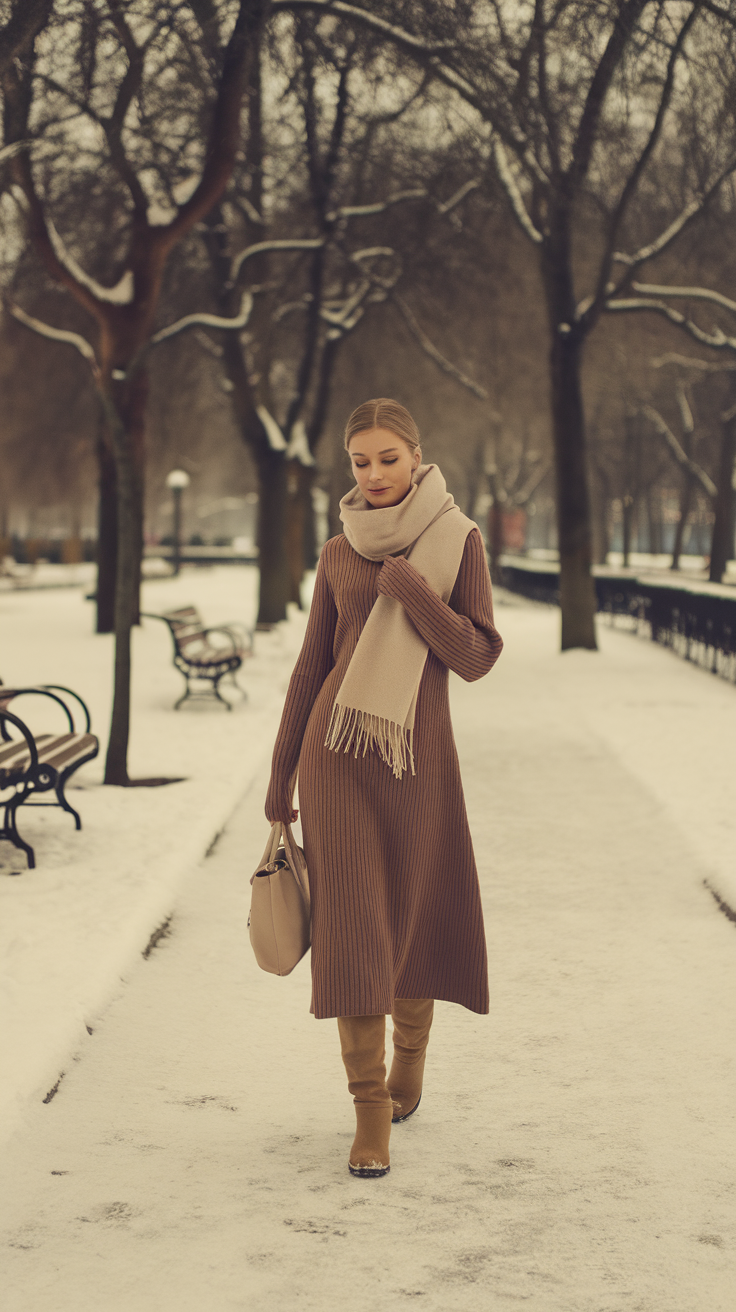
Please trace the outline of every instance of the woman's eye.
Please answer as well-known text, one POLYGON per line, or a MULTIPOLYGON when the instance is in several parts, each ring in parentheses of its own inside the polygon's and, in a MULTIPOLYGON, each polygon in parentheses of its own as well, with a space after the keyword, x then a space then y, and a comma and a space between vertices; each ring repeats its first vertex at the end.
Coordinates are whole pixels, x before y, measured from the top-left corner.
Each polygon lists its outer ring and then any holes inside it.
POLYGON ((362 463, 355 462, 355 467, 359 469, 361 469, 367 467, 366 463, 360 464, 362 463))
POLYGON ((396 463, 397 458, 393 458, 389 459, 385 459, 383 463, 387 465, 391 465, 395 463, 396 463))

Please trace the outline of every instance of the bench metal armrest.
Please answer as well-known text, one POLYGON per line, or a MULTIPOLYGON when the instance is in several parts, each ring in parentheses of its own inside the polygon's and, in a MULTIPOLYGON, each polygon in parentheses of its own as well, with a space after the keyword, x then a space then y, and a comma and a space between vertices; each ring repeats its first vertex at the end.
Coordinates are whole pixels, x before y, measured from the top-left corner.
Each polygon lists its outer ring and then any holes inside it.
MULTIPOLYGON (((75 733, 74 721, 71 712, 66 704, 52 689, 55 685, 37 685, 8 690, 0 685, 0 703, 25 695, 39 695, 48 697, 61 706, 66 716, 70 732, 75 733)), ((87 724, 89 730, 89 716, 87 712, 87 724)), ((63 688, 63 691, 71 691, 63 688)))
POLYGON ((91 719, 89 710, 87 705, 80 695, 73 690, 61 685, 44 685, 42 688, 66 694, 72 697, 78 702, 82 709, 85 719, 85 732, 91 732, 91 719))
MULTIPOLYGON (((241 644, 237 636, 228 626, 222 625, 215 625, 215 626, 204 628, 202 631, 205 639, 209 640, 211 634, 224 634, 228 639, 233 652, 236 652, 238 648, 241 644)), ((222 648, 223 652, 228 649, 223 645, 222 648)), ((217 644, 212 645, 217 646, 217 644)))
POLYGON ((27 743, 31 759, 30 764, 30 770, 35 771, 39 765, 37 748, 36 743, 30 731, 23 721, 17 716, 6 710, 0 708, 0 719, 2 719, 3 737, 6 741, 12 741, 5 731, 5 722, 9 721, 19 729, 27 743))
POLYGON ((225 633, 230 639, 234 647, 239 647, 250 652, 252 645, 252 633, 245 626, 238 622, 229 622, 225 624, 220 624, 203 630, 208 638, 210 633, 225 633))

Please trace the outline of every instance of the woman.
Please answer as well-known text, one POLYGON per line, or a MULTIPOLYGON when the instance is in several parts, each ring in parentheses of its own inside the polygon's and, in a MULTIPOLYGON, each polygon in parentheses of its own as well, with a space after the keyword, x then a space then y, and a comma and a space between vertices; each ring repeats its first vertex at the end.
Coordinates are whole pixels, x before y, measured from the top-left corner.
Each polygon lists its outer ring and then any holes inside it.
POLYGON ((418 429, 406 408, 384 397, 363 403, 350 416, 344 437, 357 486, 340 502, 344 534, 327 541, 321 555, 303 648, 291 678, 274 754, 266 811, 269 821, 291 822, 297 769, 304 841, 312 895, 312 1010, 317 1018, 335 1017, 358 1125, 348 1167, 357 1176, 381 1176, 388 1173, 390 1125, 406 1120, 419 1105, 434 999, 451 1000, 479 1013, 488 1013, 487 963, 479 889, 449 713, 448 667, 469 681, 488 673, 503 645, 493 623, 491 587, 481 533, 454 505, 437 465, 422 465, 418 429), (387 1080, 385 1064, 385 1015, 394 1019, 393 1063, 387 1080))

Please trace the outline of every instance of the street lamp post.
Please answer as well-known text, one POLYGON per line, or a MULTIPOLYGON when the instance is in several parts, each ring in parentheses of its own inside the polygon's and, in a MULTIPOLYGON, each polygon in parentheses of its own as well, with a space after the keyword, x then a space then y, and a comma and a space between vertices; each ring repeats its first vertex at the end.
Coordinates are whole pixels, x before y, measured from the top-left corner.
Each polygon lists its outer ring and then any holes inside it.
POLYGON ((181 508, 182 492, 190 483, 189 475, 184 470, 176 469, 170 472, 166 479, 166 485, 173 493, 173 532, 174 544, 173 569, 174 575, 178 575, 180 571, 181 559, 181 508))

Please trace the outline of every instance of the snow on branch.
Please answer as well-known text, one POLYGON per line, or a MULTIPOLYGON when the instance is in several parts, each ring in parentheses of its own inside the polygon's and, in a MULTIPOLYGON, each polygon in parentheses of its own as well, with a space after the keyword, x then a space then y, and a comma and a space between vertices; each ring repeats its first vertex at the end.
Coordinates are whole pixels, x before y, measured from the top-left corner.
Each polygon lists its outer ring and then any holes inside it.
POLYGON ((660 253, 679 233, 691 218, 702 208, 703 198, 699 197, 691 201, 662 233, 655 240, 632 255, 621 252, 615 252, 612 257, 612 261, 633 267, 650 259, 655 255, 660 253))
POLYGON ((681 468, 685 470, 700 484, 706 495, 714 499, 717 495, 717 487, 700 465, 688 456, 662 416, 652 406, 644 405, 642 412, 651 422, 667 445, 671 453, 681 468))
POLYGON ((344 206, 326 216, 329 222, 333 222, 341 218, 343 219, 368 216, 382 213, 391 206, 407 200, 427 198, 429 193, 425 188, 414 188, 395 193, 384 201, 360 206, 344 206))
POLYGON ((736 302, 717 292, 706 288, 696 287, 675 287, 664 285, 657 285, 634 282, 632 286, 635 291, 644 295, 678 298, 683 298, 691 300, 704 300, 719 305, 736 315, 736 302))
POLYGON ((363 248, 348 254, 348 258, 352 261, 357 263, 362 260, 376 258, 380 256, 395 256, 395 248, 378 246, 373 247, 363 248))
POLYGON ((288 446, 280 426, 264 405, 257 405, 256 410, 267 436, 269 447, 275 451, 288 451, 288 446))
POLYGON ((14 304, 8 304, 6 309, 22 324, 47 339, 71 345, 91 364, 94 373, 98 374, 98 366, 94 350, 90 343, 81 335, 71 331, 55 328, 27 314, 18 306, 14 304))
POLYGON ((247 247, 232 259, 229 279, 230 285, 234 284, 245 261, 259 254, 268 252, 279 251, 315 250, 325 246, 325 238, 321 238, 289 239, 277 239, 259 242, 247 247))
POLYGON ((685 386, 682 380, 678 380, 676 387, 676 398, 680 412, 683 429, 686 434, 691 435, 695 432, 695 423, 694 418, 687 395, 685 386))
POLYGON ((285 452, 285 458, 299 461, 304 466, 313 467, 316 463, 309 446, 307 431, 303 420, 299 419, 293 424, 290 440, 285 452))
POLYGON ((412 335, 422 349, 438 366, 441 370, 453 378, 479 399, 486 401, 490 398, 487 390, 473 380, 445 357, 434 345, 421 328, 406 302, 399 295, 394 295, 392 299, 402 315, 412 335))
POLYGON ((706 372, 727 372, 736 370, 736 362, 724 361, 713 362, 703 360, 697 357, 682 356, 676 353, 667 353, 661 356, 653 358, 651 362, 654 368, 662 368, 670 364, 684 368, 691 368, 706 372))
POLYGON ((371 289, 372 283, 370 279, 365 279, 358 287, 354 293, 346 298, 340 305, 339 310, 332 310, 326 305, 321 306, 320 317, 333 328, 339 329, 341 335, 351 330, 356 326, 363 313, 362 304, 366 296, 371 289))
POLYGON ((469 193, 481 186, 480 179, 471 179, 464 184, 444 203, 438 204, 437 209, 438 214, 443 216, 451 212, 469 193))
POLYGON ((34 143, 31 139, 12 142, 8 144, 0 149, 0 163, 3 163, 19 154, 23 150, 31 147, 34 143))
POLYGON ((699 326, 672 307, 658 300, 641 297, 642 298, 618 298, 607 300, 604 305, 605 310, 611 312, 652 311, 665 317, 672 323, 682 328, 703 345, 716 349, 728 349, 736 351, 736 338, 727 336, 718 327, 709 333, 699 328, 699 326))
POLYGON ((493 143, 493 155, 497 173, 510 201, 514 213, 522 229, 535 244, 541 243, 543 239, 542 235, 534 225, 527 211, 508 160, 505 149, 500 139, 496 137, 493 143))
POLYGON ((250 292, 245 292, 242 297, 239 313, 234 317, 223 317, 208 313, 194 313, 187 315, 155 333, 151 339, 151 345, 155 346, 189 328, 196 326, 231 330, 243 328, 247 324, 253 305, 253 297, 250 292))
POLYGON ((132 271, 126 270, 116 285, 111 288, 105 287, 85 272, 67 249, 52 221, 48 219, 46 225, 53 250, 59 262, 76 282, 90 291, 98 301, 110 304, 123 305, 131 303, 134 295, 134 283, 132 271))

